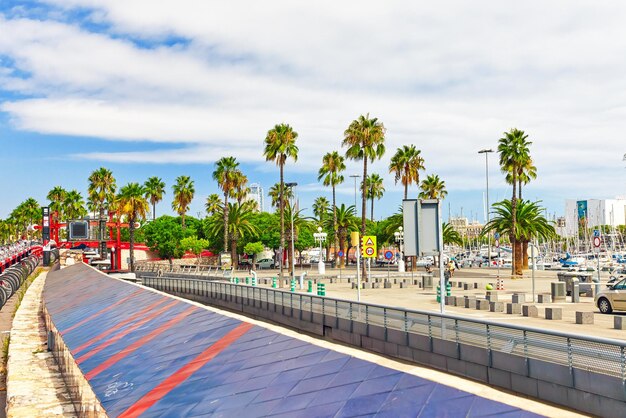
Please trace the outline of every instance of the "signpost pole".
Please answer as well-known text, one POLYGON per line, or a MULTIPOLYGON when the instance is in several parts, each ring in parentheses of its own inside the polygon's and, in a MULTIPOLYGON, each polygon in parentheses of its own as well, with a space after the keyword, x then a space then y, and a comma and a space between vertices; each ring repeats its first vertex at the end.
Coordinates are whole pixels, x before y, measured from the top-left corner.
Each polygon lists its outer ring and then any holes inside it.
POLYGON ((357 288, 357 301, 360 302, 361 298, 361 294, 360 290, 361 290, 360 269, 360 247, 358 243, 357 244, 355 253, 356 261, 356 266, 357 288))
POLYGON ((535 301, 535 268, 536 270, 535 258, 534 243, 531 243, 531 248, 532 268, 532 298, 533 304, 535 301))
MULTIPOLYGON (((600 252, 600 244, 601 246, 600 231, 598 230, 594 230, 594 246, 596 251, 597 263, 597 269, 598 283, 600 283, 600 256, 599 258, 600 252)), ((599 291, 599 285, 596 286, 596 291, 599 291)))

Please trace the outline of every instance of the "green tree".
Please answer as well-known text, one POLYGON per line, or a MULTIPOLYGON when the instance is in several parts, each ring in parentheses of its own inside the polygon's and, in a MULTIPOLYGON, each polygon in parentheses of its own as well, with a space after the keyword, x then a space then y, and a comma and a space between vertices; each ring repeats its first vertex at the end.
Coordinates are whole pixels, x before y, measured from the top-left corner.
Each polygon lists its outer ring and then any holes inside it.
POLYGON ((56 186, 52 189, 51 189, 47 195, 47 198, 50 202, 49 208, 51 213, 57 212, 58 216, 58 219, 63 219, 63 203, 67 195, 67 191, 60 186, 56 186))
POLYGON ((523 165, 526 164, 529 157, 529 146, 533 143, 526 140, 528 137, 525 132, 513 127, 509 132, 505 132, 503 137, 499 139, 498 148, 501 171, 506 175, 512 186, 511 210, 512 214, 512 233, 510 234, 513 251, 512 264, 512 275, 521 275, 523 266, 521 246, 517 243, 517 237, 519 235, 515 232, 517 223, 517 210, 516 210, 518 198, 517 193, 518 177, 523 165))
POLYGON ((288 261, 290 272, 294 270, 293 262, 294 256, 291 252, 292 244, 295 249, 299 239, 300 233, 304 230, 308 230, 312 227, 309 221, 311 219, 302 215, 303 210, 298 210, 296 206, 294 209, 288 200, 285 207, 285 217, 288 223, 288 226, 285 234, 289 244, 287 249, 288 257, 288 261), (293 223, 293 237, 291 226, 292 221, 293 223))
POLYGON ((279 168, 280 176, 279 206, 280 222, 280 235, 281 239, 280 244, 281 255, 280 270, 280 277, 282 280, 283 272, 282 251, 284 251, 285 245, 285 236, 284 213, 285 202, 284 189, 284 166, 289 158, 297 162, 298 152, 298 148, 295 143, 298 135, 289 124, 276 124, 273 129, 269 130, 266 136, 264 154, 266 161, 274 161, 279 168))
POLYGON ((189 251, 195 255, 196 255, 197 266, 200 264, 200 256, 203 250, 209 247, 209 241, 205 239, 198 238, 194 236, 189 236, 182 239, 180 245, 184 251, 189 251))
POLYGON ((258 254, 262 253, 264 250, 264 246, 262 242, 258 241, 256 242, 248 242, 244 247, 244 252, 249 255, 252 255, 253 258, 252 263, 252 267, 256 269, 256 263, 258 254))
POLYGON ((115 195, 117 187, 115 178, 110 170, 104 167, 102 167, 92 172, 88 179, 89 183, 88 190, 89 199, 98 210, 102 211, 106 203, 111 204, 115 199, 115 195))
POLYGON ((448 194, 446 189, 445 182, 440 179, 438 175, 428 175, 427 178, 422 181, 420 186, 421 190, 419 194, 419 199, 444 199, 448 194))
POLYGON ((404 145, 397 149, 389 164, 389 173, 394 174, 395 176, 395 183, 401 180, 401 183, 404 187, 404 199, 407 199, 408 195, 408 187, 412 184, 419 184, 419 170, 424 170, 424 160, 421 156, 421 151, 417 149, 414 145, 404 145))
MULTIPOLYGON (((280 183, 277 183, 269 188, 268 194, 271 199, 271 206, 280 209, 280 183)), ((287 201, 294 198, 294 193, 292 188, 283 188, 283 198, 287 201)))
POLYGON ((152 220, 156 220, 156 212, 155 208, 157 203, 159 203, 163 199, 163 195, 166 193, 165 190, 166 184, 158 177, 154 176, 147 179, 148 180, 144 183, 145 195, 146 199, 149 199, 149 201, 152 206, 152 220))
POLYGON ((323 185, 327 187, 332 186, 332 199, 333 221, 332 231, 334 248, 334 260, 338 259, 337 255, 339 244, 337 220, 336 191, 336 187, 344 182, 344 177, 341 173, 346 169, 345 158, 336 151, 332 151, 324 155, 322 161, 322 167, 320 167, 318 174, 318 181, 323 180, 323 185))
POLYGON ((170 260, 170 264, 173 258, 178 258, 183 255, 184 250, 181 246, 181 242, 185 235, 186 231, 182 229, 182 225, 174 217, 168 216, 162 216, 154 221, 149 223, 142 228, 144 232, 147 246, 158 254, 162 258, 170 260))
POLYGON ((181 216, 182 222, 182 227, 185 228, 185 216, 188 209, 189 205, 193 199, 195 192, 194 182, 187 176, 182 176, 176 177, 176 183, 172 186, 173 194, 172 209, 181 216))
MULTIPOLYGON (((239 240, 248 236, 258 236, 259 231, 256 225, 252 223, 254 216, 253 206, 251 202, 245 202, 241 204, 236 203, 229 203, 227 226, 228 230, 226 236, 230 241, 231 256, 234 268, 237 268, 238 264, 237 245, 239 240)), ((223 232, 222 225, 224 208, 219 208, 209 220, 207 227, 207 232, 211 235, 221 235, 223 232)))
POLYGON ((207 197, 205 205, 205 209, 208 216, 212 216, 222 205, 220 197, 217 194, 213 193, 207 197))
POLYGON ((347 237, 349 231, 356 231, 359 227, 358 220, 355 215, 355 210, 354 205, 346 207, 345 203, 337 208, 337 223, 340 249, 344 254, 344 256, 340 258, 340 268, 345 267, 347 254, 347 237))
POLYGON ((366 192, 366 198, 371 200, 371 221, 374 221, 374 199, 380 200, 383 197, 385 190, 383 183, 383 180, 377 173, 373 173, 366 178, 366 183, 364 188, 366 192))
POLYGON ((67 193, 63 204, 64 210, 65 220, 79 219, 86 215, 87 211, 85 208, 85 204, 81 193, 76 190, 72 190, 67 193))
POLYGON ((215 163, 215 169, 212 175, 213 179, 217 182, 224 195, 224 203, 222 206, 223 223, 222 225, 224 237, 224 252, 228 252, 228 246, 229 242, 228 237, 228 212, 229 210, 228 197, 232 196, 237 186, 242 180, 242 174, 238 167, 240 166, 235 157, 223 157, 215 163))
POLYGON ((313 212, 320 224, 324 222, 324 218, 330 210, 330 204, 325 197, 320 196, 315 199, 313 205, 313 212))
POLYGON ((135 240, 135 223, 146 218, 149 211, 149 204, 145 197, 145 190, 143 186, 137 183, 129 183, 120 189, 117 199, 118 207, 121 214, 127 217, 129 225, 129 234, 130 240, 129 245, 130 249, 129 253, 130 259, 130 271, 135 272, 134 250, 135 240))
POLYGON ((463 245, 463 241, 458 231, 456 231, 450 223, 444 222, 442 223, 443 237, 443 241, 444 245, 449 245, 454 244, 459 245, 463 245))

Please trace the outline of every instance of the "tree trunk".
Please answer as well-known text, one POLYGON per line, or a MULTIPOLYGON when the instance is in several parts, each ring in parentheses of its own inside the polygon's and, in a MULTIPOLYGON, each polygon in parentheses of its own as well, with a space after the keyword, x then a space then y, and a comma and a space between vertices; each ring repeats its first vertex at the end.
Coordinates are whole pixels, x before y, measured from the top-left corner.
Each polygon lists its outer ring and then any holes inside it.
POLYGON ((515 263, 514 263, 516 267, 515 274, 517 276, 522 276, 523 272, 522 268, 523 266, 522 242, 518 240, 515 245, 514 254, 515 263))
MULTIPOLYGON (((361 193, 362 191, 362 208, 361 237, 365 236, 366 224, 366 192, 365 194, 366 188, 366 183, 365 179, 367 178, 367 158, 364 154, 363 176, 362 187, 361 193)), ((362 269, 362 274, 363 282, 367 282, 367 268, 365 263, 363 262, 361 267, 362 269)))
POLYGON ((279 201, 280 223, 280 256, 279 287, 283 287, 282 281, 283 277, 283 265, 285 245, 285 241, 284 228, 285 228, 284 221, 284 206, 283 202, 284 184, 284 179, 283 164, 280 164, 280 180, 279 201))
POLYGON ((522 267, 524 271, 529 269, 528 250, 529 241, 525 240, 523 240, 521 244, 522 263, 522 267))
POLYGON ((518 266, 518 258, 516 241, 517 220, 516 213, 517 206, 516 191, 517 181, 515 167, 513 173, 512 186, 513 186, 511 203, 512 219, 511 243, 512 245, 512 275, 516 275, 521 274, 521 266, 518 266))
POLYGON ((371 203, 371 220, 373 223, 374 219, 374 199, 372 196, 371 203))
POLYGON ((152 202, 153 212, 153 216, 152 220, 154 221, 156 218, 155 212, 156 202, 152 202))
MULTIPOLYGON (((130 218, 129 223, 129 245, 130 267, 130 271, 133 272, 135 271, 134 254, 134 246, 135 222, 135 218, 134 216, 130 218)), ((120 250, 117 251, 121 251, 121 248, 120 250)))
POLYGON ((237 241, 233 235, 233 239, 231 239, 231 254, 232 266, 236 269, 238 268, 238 264, 237 245, 237 241))
POLYGON ((227 253, 228 251, 228 245, 229 241, 228 236, 228 217, 229 213, 228 200, 228 194, 226 191, 224 194, 224 203, 223 214, 224 220, 223 218, 224 226, 224 252, 227 253))
POLYGON ((408 194, 408 181, 403 182, 404 184, 404 198, 406 201, 408 194))
POLYGON ((341 262, 338 258, 339 236, 338 237, 337 219, 336 196, 336 191, 334 183, 332 187, 333 205, 333 231, 334 251, 334 255, 335 265, 341 262))
POLYGON ((340 240, 340 248, 343 253, 344 253, 344 256, 339 259, 339 268, 345 268, 346 263, 345 263, 347 256, 347 252, 345 249, 345 238, 342 236, 340 240))

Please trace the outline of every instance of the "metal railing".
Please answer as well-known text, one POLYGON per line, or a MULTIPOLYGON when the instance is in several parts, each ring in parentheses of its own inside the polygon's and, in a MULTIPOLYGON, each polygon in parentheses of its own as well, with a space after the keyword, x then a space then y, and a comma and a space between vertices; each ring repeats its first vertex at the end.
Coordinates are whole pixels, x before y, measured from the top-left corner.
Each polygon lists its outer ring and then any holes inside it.
POLYGON ((505 324, 479 319, 473 319, 456 315, 406 309, 292 292, 275 289, 204 280, 158 277, 143 277, 143 284, 157 290, 237 303, 258 308, 281 307, 282 311, 297 309, 300 320, 313 320, 313 314, 324 314, 338 328, 340 319, 382 327, 387 335, 388 330, 395 330, 482 348, 488 350, 490 362, 492 352, 501 352, 518 356, 527 359, 534 359, 592 372, 618 377, 626 382, 626 341, 596 337, 575 335, 556 331, 505 324))

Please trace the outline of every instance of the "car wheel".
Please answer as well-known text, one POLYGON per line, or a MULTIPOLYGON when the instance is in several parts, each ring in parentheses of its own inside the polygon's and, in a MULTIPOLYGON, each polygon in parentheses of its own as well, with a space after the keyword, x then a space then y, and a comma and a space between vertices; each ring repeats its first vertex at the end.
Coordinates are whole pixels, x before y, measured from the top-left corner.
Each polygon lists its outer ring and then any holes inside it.
POLYGON ((608 299, 604 298, 600 298, 598 302, 598 307, 601 313, 606 314, 611 314, 613 310, 608 299))

